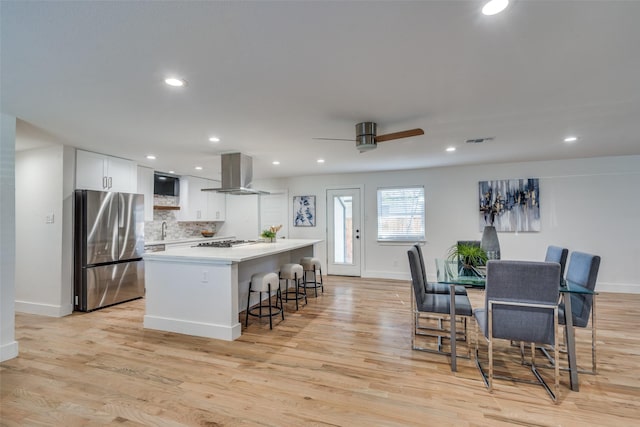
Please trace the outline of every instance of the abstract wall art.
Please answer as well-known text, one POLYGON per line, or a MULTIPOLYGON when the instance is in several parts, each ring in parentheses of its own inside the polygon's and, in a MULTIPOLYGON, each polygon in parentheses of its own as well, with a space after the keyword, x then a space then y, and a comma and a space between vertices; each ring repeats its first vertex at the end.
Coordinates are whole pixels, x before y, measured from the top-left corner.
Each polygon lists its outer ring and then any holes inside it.
POLYGON ((315 196, 293 196, 293 225, 297 227, 312 227, 316 225, 316 219, 315 196))
POLYGON ((517 179, 486 181, 479 182, 479 231, 483 230, 485 226, 492 225, 499 231, 529 232, 540 231, 539 178, 517 179))

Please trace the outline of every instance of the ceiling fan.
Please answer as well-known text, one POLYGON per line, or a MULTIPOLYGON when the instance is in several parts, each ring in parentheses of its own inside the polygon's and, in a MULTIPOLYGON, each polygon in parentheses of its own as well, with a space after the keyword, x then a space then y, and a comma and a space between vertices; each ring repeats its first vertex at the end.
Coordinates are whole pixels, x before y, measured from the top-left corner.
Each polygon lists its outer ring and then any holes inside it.
POLYGON ((419 128, 411 129, 403 131, 381 135, 376 135, 377 124, 374 122, 362 122, 355 125, 356 135, 356 139, 322 138, 312 138, 318 140, 354 141, 356 142, 356 148, 362 153, 376 148, 378 142, 384 142, 403 138, 416 136, 425 134, 423 130, 419 128))

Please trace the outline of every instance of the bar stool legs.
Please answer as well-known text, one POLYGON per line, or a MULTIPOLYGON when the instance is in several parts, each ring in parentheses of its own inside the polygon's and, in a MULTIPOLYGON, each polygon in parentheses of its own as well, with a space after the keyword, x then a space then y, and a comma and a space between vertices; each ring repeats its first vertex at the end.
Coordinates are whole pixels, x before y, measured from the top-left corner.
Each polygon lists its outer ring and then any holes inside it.
POLYGON ((305 289, 305 293, 307 288, 314 288, 315 296, 316 298, 318 294, 317 291, 319 287, 322 293, 324 292, 322 274, 320 261, 318 258, 310 257, 303 257, 300 262, 303 268, 303 285, 305 289), (308 274, 313 274, 313 281, 307 280, 308 274), (318 272, 319 274, 320 281, 318 281, 318 272))
POLYGON ((285 296, 284 300, 288 302, 290 299, 294 299, 296 304, 296 310, 299 310, 299 305, 298 300, 303 299, 306 305, 307 301, 306 289, 304 289, 304 293, 300 291, 301 287, 300 281, 303 279, 304 273, 302 265, 291 263, 289 264, 285 264, 281 266, 279 276, 281 280, 285 280, 285 296), (289 280, 293 280, 295 285, 292 291, 289 290, 289 280))
POLYGON ((284 314, 282 296, 280 288, 278 275, 274 273, 257 273, 252 275, 249 287, 246 312, 245 321, 245 327, 248 327, 248 319, 249 315, 255 316, 260 318, 268 316, 270 329, 273 327, 272 318, 280 313, 284 321, 284 314), (259 292, 259 302, 257 307, 251 308, 250 303, 251 292, 259 292), (276 301, 275 305, 271 305, 271 292, 276 291, 276 301), (267 303, 263 305, 262 298, 263 291, 267 293, 267 303), (262 314, 262 308, 268 308, 268 314, 262 314), (257 308, 258 314, 251 312, 257 308), (278 307, 278 300, 280 304, 278 307))

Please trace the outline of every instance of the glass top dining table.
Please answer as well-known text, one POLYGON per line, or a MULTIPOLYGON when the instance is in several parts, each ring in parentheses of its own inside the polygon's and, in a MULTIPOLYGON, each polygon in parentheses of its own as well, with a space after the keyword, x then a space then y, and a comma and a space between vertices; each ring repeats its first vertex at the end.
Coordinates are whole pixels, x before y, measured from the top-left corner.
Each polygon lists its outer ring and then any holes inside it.
MULTIPOLYGON (((559 289, 565 308, 564 312, 565 316, 565 334, 567 342, 567 349, 570 377, 570 386, 572 391, 579 391, 578 371, 576 355, 575 341, 575 337, 573 325, 573 316, 567 316, 566 313, 572 313, 571 302, 571 298, 567 298, 566 295, 574 294, 577 295, 594 295, 592 310, 595 310, 595 296, 597 292, 588 289, 576 283, 562 279, 559 289)), ((441 259, 436 259, 437 279, 438 283, 448 284, 451 288, 451 294, 454 294, 455 286, 464 286, 470 289, 484 289, 486 285, 486 277, 484 268, 467 268, 459 263, 457 260, 441 259)), ((455 316, 455 298, 451 298, 451 315, 455 316)), ((455 363, 452 357, 452 370, 455 370, 455 363)), ((455 354, 455 349, 453 349, 451 354, 455 354)))

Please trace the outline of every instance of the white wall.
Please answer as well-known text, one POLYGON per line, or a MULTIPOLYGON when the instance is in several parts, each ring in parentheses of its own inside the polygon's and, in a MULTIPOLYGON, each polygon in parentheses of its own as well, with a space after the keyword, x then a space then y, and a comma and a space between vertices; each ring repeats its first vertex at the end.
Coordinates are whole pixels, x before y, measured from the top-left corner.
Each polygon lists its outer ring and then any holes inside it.
POLYGON ((257 195, 226 195, 226 213, 225 222, 218 227, 217 235, 222 236, 235 236, 236 239, 247 240, 255 239, 259 237, 259 204, 257 195))
POLYGON ((15 311, 14 306, 15 284, 15 204, 14 200, 15 190, 15 150, 16 118, 5 114, 0 114, 0 362, 18 356, 18 344, 15 340, 15 311))
POLYGON ((52 316, 63 316, 72 313, 71 249, 72 191, 68 184, 73 182, 73 167, 65 168, 65 155, 69 163, 72 150, 61 145, 53 145, 46 147, 16 153, 16 212, 20 213, 16 217, 16 311, 52 316))
MULTIPOLYGON (((458 240, 480 240, 478 217, 478 181, 514 178, 540 178, 541 231, 533 233, 499 233, 502 258, 540 260, 544 258, 546 247, 551 244, 564 246, 572 250, 594 253, 602 257, 597 289, 601 291, 640 292, 640 229, 638 225, 640 199, 636 194, 640 185, 640 156, 627 156, 554 161, 466 166, 405 171, 297 177, 275 184, 289 189, 289 209, 294 195, 316 195, 317 227, 290 227, 290 238, 315 238, 326 239, 326 189, 363 185, 364 189, 362 206, 364 210, 362 277, 409 279, 406 250, 408 245, 381 244, 376 241, 376 192, 379 187, 410 185, 424 185, 426 200, 426 245, 424 249, 430 280, 435 280, 434 259, 444 257, 448 248, 458 240)), ((268 181, 254 184, 258 188, 267 188, 268 181)), ((320 254, 326 262, 326 248, 320 247, 320 254)))

